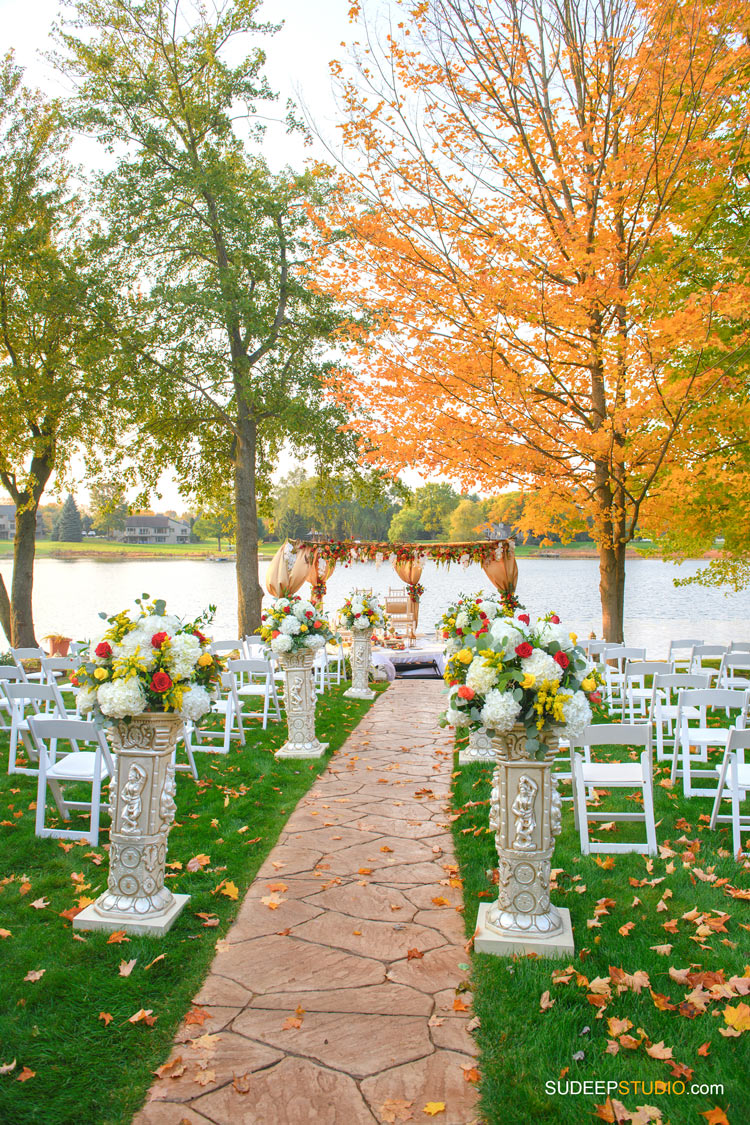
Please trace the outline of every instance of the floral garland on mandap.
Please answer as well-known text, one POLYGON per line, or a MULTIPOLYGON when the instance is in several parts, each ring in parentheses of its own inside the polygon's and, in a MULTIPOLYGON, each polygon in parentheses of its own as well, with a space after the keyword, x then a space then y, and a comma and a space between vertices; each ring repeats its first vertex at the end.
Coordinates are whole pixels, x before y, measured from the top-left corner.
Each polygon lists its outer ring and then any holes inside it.
POLYGON ((274 653, 279 654, 308 650, 316 650, 325 646, 328 641, 335 638, 327 619, 312 603, 301 598, 297 595, 277 598, 268 609, 263 612, 260 635, 274 653))
POLYGON ((463 646, 453 653, 447 662, 444 678, 449 686, 449 704, 441 719, 441 725, 478 728, 482 726, 495 733, 508 733, 517 723, 526 727, 526 747, 530 756, 540 759, 547 753, 542 741, 544 734, 551 732, 561 737, 574 738, 581 734, 592 718, 591 704, 597 705, 602 701, 598 688, 602 678, 577 644, 576 634, 567 632, 556 614, 549 614, 532 626, 528 614, 520 614, 512 619, 497 617, 481 634, 464 634, 463 646))
POLYGON ((385 612, 376 595, 352 592, 346 599, 337 615, 340 622, 344 627, 353 631, 361 631, 372 628, 385 628, 387 623, 385 612))
POLYGON ((346 565, 356 562, 373 562, 378 564, 388 560, 392 563, 411 562, 421 559, 428 559, 440 564, 459 563, 466 565, 473 563, 481 564, 500 558, 514 547, 510 540, 423 544, 396 543, 372 541, 338 540, 316 543, 303 540, 295 543, 294 549, 298 551, 317 552, 317 557, 346 565))
POLYGON ((445 612, 435 626, 437 634, 446 642, 444 651, 448 658, 462 647, 466 636, 478 637, 488 632, 491 624, 498 616, 512 617, 516 606, 522 608, 518 599, 511 595, 514 605, 512 609, 504 591, 485 597, 481 594, 469 595, 459 595, 458 599, 445 612))
POLYGON ((98 720, 130 720, 136 715, 146 712, 177 712, 186 720, 197 720, 210 710, 224 665, 220 658, 209 652, 210 641, 201 630, 213 617, 213 608, 192 622, 183 622, 177 617, 166 614, 164 600, 147 601, 148 594, 137 600, 139 615, 132 617, 127 610, 110 617, 102 613, 109 626, 98 641, 92 643, 71 680, 80 687, 77 702, 79 713, 93 712, 98 720))

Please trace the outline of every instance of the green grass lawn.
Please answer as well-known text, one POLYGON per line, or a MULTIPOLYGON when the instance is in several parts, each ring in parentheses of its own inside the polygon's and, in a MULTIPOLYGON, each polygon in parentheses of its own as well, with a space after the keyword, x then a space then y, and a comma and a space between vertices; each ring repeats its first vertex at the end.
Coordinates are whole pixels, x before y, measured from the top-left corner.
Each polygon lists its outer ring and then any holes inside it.
POLYGON ((277 761, 271 752, 285 741, 285 724, 270 724, 267 733, 257 727, 245 746, 225 755, 196 753, 200 780, 196 783, 189 774, 177 774, 177 818, 169 838, 168 871, 171 890, 192 896, 171 931, 163 938, 135 937, 113 944, 106 933, 73 931, 68 912, 95 897, 106 887, 108 833, 100 833, 100 847, 34 837, 35 777, 5 775, 8 738, 0 734, 0 1053, 0 1068, 15 1067, 0 1075, 0 1122, 4 1125, 111 1125, 129 1122, 145 1097, 154 1069, 167 1058, 176 1029, 209 969, 217 939, 223 936, 236 915, 245 892, 297 802, 324 769, 330 755, 345 739, 371 704, 342 698, 346 683, 318 700, 317 734, 332 747, 321 761, 277 761), (156 1022, 128 1022, 141 1009, 151 1010, 156 1022), (194 856, 209 857, 204 866, 191 873, 186 866, 194 856), (120 974, 121 963, 136 961, 128 977, 120 974), (228 882, 237 887, 237 899, 226 895, 228 882))
MULTIPOLYGON (((126 557, 149 558, 193 558, 225 556, 229 559, 234 556, 234 545, 222 539, 222 551, 218 551, 218 541, 214 538, 191 544, 130 544, 102 539, 86 539, 78 543, 56 542, 39 538, 36 543, 36 555, 41 558, 54 557, 90 557, 115 558, 126 557)), ((259 554, 263 557, 271 557, 281 544, 276 542, 259 544, 259 554)), ((13 541, 0 540, 0 558, 13 558, 13 541)))
MULTIPOLYGON (((642 1105, 661 1111, 633 1118, 636 1122, 663 1121, 665 1125, 704 1125, 704 1114, 720 1106, 732 1125, 750 1123, 747 1095, 750 1029, 733 1038, 724 1012, 750 1003, 750 998, 723 993, 722 982, 750 973, 750 922, 748 865, 733 860, 729 827, 709 831, 710 799, 683 799, 679 781, 673 790, 658 784, 670 775, 657 764, 655 775, 656 818, 660 855, 581 856, 570 800, 563 804, 563 828, 552 860, 557 876, 552 901, 570 908, 577 952, 570 962, 529 957, 505 958, 475 954, 473 958, 474 1009, 480 1021, 476 1034, 481 1056, 481 1104, 489 1125, 575 1125, 592 1120, 631 1121, 613 1114, 605 1093, 563 1093, 566 1082, 645 1082, 645 1091, 622 1087, 610 1095, 633 1113, 642 1105), (692 1083, 723 1086, 723 1092, 689 1093, 692 1083), (659 1044, 672 1051, 665 1062, 646 1053, 664 1054, 659 1044), (712 975, 686 980, 685 971, 712 975), (670 1093, 652 1083, 674 1083, 670 1093), (545 992, 553 1004, 544 1010, 545 992)), ((454 775, 454 834, 464 885, 467 934, 473 935, 479 901, 494 900, 497 853, 487 823, 491 768, 474 763, 454 775)), ((643 825, 620 825, 616 833, 593 832, 593 838, 627 839, 625 832, 643 832, 643 825)), ((622 808, 626 791, 619 792, 615 806, 605 794, 601 808, 622 808)))

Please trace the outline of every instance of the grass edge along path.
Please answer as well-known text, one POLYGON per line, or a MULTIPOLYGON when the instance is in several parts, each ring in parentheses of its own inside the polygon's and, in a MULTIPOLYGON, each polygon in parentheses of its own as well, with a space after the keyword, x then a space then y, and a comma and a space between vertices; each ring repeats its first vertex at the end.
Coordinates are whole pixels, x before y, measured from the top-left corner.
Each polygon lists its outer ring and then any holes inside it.
MULTIPOLYGON (((106 887, 107 831, 100 833, 100 846, 34 837, 35 777, 0 775, 0 1119, 3 1125, 80 1125, 126 1125, 142 1104, 156 1068, 167 1059, 176 1032, 211 965, 217 941, 226 934, 258 869, 274 845, 292 811, 372 704, 343 698, 345 682, 317 701, 317 734, 331 745, 324 758, 314 761, 275 760, 272 753, 285 739, 285 723, 271 724, 266 732, 254 725, 245 745, 226 755, 196 753, 199 781, 182 772, 177 775, 177 817, 169 838, 167 870, 171 890, 192 896, 170 932, 162 938, 73 932, 71 916, 106 887)), ((0 763, 7 761, 8 735, 0 735, 0 763)), ((386 685, 373 685, 379 696, 386 685)))
MULTIPOLYGON (((563 800, 563 828, 553 855, 552 900, 571 910, 576 949, 572 960, 472 954, 472 981, 481 1084, 481 1108, 487 1125, 581 1125, 589 1121, 656 1123, 663 1125, 746 1125, 750 1118, 746 1089, 750 1055, 750 969, 750 864, 732 858, 730 828, 708 829, 711 799, 683 798, 679 782, 671 789, 664 763, 655 763, 654 787, 659 855, 582 855, 570 800, 563 800), (569 1082, 631 1083, 611 1092, 583 1092, 569 1082), (692 1085, 724 1088, 691 1093, 692 1085)), ((454 771, 453 832, 464 888, 466 933, 474 933, 479 902, 495 900, 498 858, 487 822, 492 767, 477 763, 454 771)), ((619 839, 628 831, 642 832, 643 825, 619 825, 619 839)), ((570 795, 570 783, 561 787, 562 796, 570 795)), ((623 809, 621 790, 615 807, 623 809)))

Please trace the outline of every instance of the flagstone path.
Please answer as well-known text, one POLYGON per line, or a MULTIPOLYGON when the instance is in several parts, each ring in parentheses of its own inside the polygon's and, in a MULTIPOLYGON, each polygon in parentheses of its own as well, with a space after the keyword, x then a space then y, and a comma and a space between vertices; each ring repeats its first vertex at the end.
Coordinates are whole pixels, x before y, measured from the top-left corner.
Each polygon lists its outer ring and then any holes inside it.
POLYGON ((465 1076, 474 1067, 475 1044, 469 1032, 471 993, 459 990, 469 971, 448 811, 453 734, 441 732, 434 722, 442 704, 438 681, 396 681, 374 705, 297 808, 257 876, 225 941, 220 941, 210 974, 194 1002, 209 1017, 201 1024, 182 1024, 170 1059, 172 1071, 156 1081, 133 1125, 362 1125, 403 1120, 466 1125, 477 1121, 476 1088, 465 1076))

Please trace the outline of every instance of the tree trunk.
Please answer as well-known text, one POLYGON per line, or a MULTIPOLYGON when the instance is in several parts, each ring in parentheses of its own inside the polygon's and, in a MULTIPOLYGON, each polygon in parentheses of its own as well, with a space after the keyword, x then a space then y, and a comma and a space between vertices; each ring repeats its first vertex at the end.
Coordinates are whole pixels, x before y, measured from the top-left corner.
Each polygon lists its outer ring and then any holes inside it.
POLYGON ((11 619, 10 602, 3 577, 0 574, 0 626, 3 630, 6 636, 9 646, 11 642, 11 619))
POLYGON ((625 579, 625 560, 626 544, 617 541, 613 546, 601 542, 599 546, 600 576, 600 595, 601 601, 603 638, 614 643, 622 642, 624 638, 624 601, 625 579))
POLYGON ((37 508, 35 507, 22 511, 16 511, 16 525, 14 545, 14 559, 11 592, 11 643, 13 647, 32 647, 37 645, 34 628, 32 606, 33 575, 36 541, 36 528, 37 508))
POLYGON ((261 608, 262 592, 258 575, 258 536, 256 494, 256 425, 249 413, 246 403, 240 398, 238 405, 237 435, 235 443, 234 476, 236 520, 236 571, 237 577, 239 637, 258 633, 261 623, 261 608))

